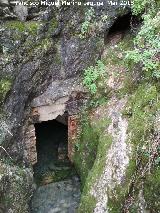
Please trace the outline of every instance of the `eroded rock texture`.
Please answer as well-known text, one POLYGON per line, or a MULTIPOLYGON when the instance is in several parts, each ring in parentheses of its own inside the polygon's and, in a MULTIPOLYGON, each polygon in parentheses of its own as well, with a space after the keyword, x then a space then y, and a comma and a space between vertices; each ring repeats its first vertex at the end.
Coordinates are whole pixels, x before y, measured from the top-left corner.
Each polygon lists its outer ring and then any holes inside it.
MULTIPOLYGON (((34 122, 30 117, 32 111, 32 107, 49 107, 59 100, 66 100, 59 103, 65 106, 56 115, 63 113, 66 109, 72 114, 76 113, 77 108, 74 101, 79 93, 85 93, 81 85, 81 75, 84 69, 93 64, 100 58, 104 47, 104 35, 113 23, 115 18, 128 12, 128 7, 123 8, 110 6, 106 1, 104 7, 94 7, 94 17, 93 15, 92 28, 82 36, 81 28, 82 24, 85 20, 86 12, 91 8, 84 6, 80 7, 76 6, 44 7, 40 6, 36 7, 16 7, 12 5, 8 6, 8 1, 1 1, 2 5, 0 9, 1 18, 0 22, 1 26, 0 31, 0 79, 0 83, 6 86, 0 94, 1 110, 1 120, 7 124, 6 136, 2 138, 1 143, 5 150, 0 149, 2 163, 0 166, 0 192, 1 202, 0 206, 3 212, 29 212, 29 202, 34 188, 32 175, 33 175, 32 167, 26 153, 27 148, 25 142, 26 135, 29 125, 34 122), (70 99, 70 104, 66 104, 70 99)), ((120 136, 124 142, 127 122, 118 114, 118 126, 120 129, 120 136)), ((121 157, 128 162, 125 145, 123 142, 124 153, 121 157)), ((118 137, 115 141, 115 152, 120 153, 116 148, 118 144, 118 137)), ((120 178, 117 172, 117 179, 120 178)), ((1 126, 3 131, 5 126, 1 126)))

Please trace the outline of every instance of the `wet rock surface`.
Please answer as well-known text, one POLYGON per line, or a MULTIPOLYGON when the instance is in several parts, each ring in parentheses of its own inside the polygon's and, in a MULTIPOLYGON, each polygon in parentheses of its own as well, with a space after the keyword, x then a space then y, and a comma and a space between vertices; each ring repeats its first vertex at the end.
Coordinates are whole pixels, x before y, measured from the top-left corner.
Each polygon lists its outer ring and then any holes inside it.
POLYGON ((33 198, 31 202, 31 212, 34 213, 48 213, 46 212, 55 213, 74 213, 79 206, 80 196, 80 181, 73 166, 69 160, 67 154, 68 154, 67 143, 67 126, 55 120, 52 121, 44 122, 35 125, 36 129, 37 144, 38 160, 34 167, 34 176, 38 187, 34 194, 33 198))
POLYGON ((77 177, 73 177, 72 179, 67 180, 54 183, 53 183, 39 187, 35 193, 31 203, 31 212, 34 213, 75 213, 78 207, 80 199, 80 183, 78 178, 77 177))

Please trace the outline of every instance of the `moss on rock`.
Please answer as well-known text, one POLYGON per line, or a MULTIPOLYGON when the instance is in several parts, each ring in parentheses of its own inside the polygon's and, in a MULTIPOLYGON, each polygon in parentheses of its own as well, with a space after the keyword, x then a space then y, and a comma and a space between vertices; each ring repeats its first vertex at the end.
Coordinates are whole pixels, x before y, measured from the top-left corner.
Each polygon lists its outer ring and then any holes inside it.
POLYGON ((107 155, 106 153, 110 146, 112 142, 112 138, 108 134, 104 134, 99 137, 97 151, 96 157, 94 162, 93 166, 89 172, 83 189, 82 194, 81 201, 79 209, 79 212, 84 212, 89 213, 93 212, 94 209, 96 205, 96 199, 91 195, 91 191, 93 186, 96 181, 101 175, 103 173, 107 155))
MULTIPOLYGON (((154 130, 154 122, 156 113, 160 107, 159 96, 159 86, 154 82, 148 82, 144 80, 139 82, 139 81, 131 83, 131 78, 128 78, 132 73, 130 69, 127 76, 129 88, 125 83, 124 86, 121 90, 116 91, 116 95, 120 93, 122 95, 128 95, 128 103, 124 110, 123 115, 127 118, 129 123, 128 130, 128 142, 132 148, 129 165, 126 171, 125 178, 120 185, 115 186, 115 188, 108 192, 108 202, 107 207, 109 211, 115 213, 127 210, 134 213, 139 211, 139 196, 140 192, 143 188, 143 181, 144 183, 144 196, 147 204, 147 208, 156 212, 159 207, 158 191, 154 194, 155 187, 153 181, 157 182, 156 187, 159 187, 159 172, 155 171, 152 171, 150 176, 147 172, 144 176, 143 171, 146 167, 149 161, 149 147, 151 142, 150 138, 154 130), (149 183, 150 185, 150 190, 146 190, 149 183)), ((87 174, 87 178, 85 178, 85 183, 83 188, 81 202, 79 212, 85 212, 89 213, 93 211, 96 205, 96 200, 90 193, 93 186, 96 180, 104 170, 103 166, 107 155, 106 151, 112 142, 112 137, 103 135, 102 128, 99 133, 97 130, 98 140, 96 144, 96 157, 91 170, 87 174)), ((117 66, 125 66, 125 60, 122 60, 125 51, 133 45, 132 39, 131 37, 127 43, 125 39, 115 47, 107 50, 106 57, 102 58, 107 67, 113 64, 117 66)), ((97 122, 97 126, 99 126, 98 120, 97 122)), ((96 128, 94 125, 94 132, 96 128)), ((82 153, 83 147, 81 151, 82 153)))
POLYGON ((7 78, 4 78, 0 80, 0 103, 2 104, 7 93, 10 89, 11 88, 11 84, 12 84, 11 80, 7 78))
POLYGON ((17 166, 10 162, 6 161, 0 161, 0 202, 1 200, 0 206, 0 210, 2 210, 2 212, 6 212, 9 208, 11 212, 21 212, 28 213, 29 209, 29 198, 31 197, 32 193, 32 185, 33 181, 32 177, 32 173, 30 169, 24 168, 17 166))
POLYGON ((58 27, 58 20, 57 22, 56 18, 52 18, 49 23, 48 32, 49 35, 55 31, 55 29, 59 28, 58 27))
POLYGON ((36 21, 23 22, 19 21, 9 21, 5 23, 5 26, 9 29, 17 31, 21 33, 28 32, 29 34, 33 36, 37 34, 37 31, 39 27, 39 23, 36 21))
POLYGON ((160 209, 160 197, 159 199, 160 191, 160 167, 156 167, 152 172, 152 173, 147 176, 145 181, 144 182, 144 197, 147 204, 147 208, 153 212, 154 213, 158 213, 160 209))
POLYGON ((155 115, 160 106, 158 89, 154 84, 148 83, 144 83, 139 85, 135 91, 131 94, 128 100, 128 104, 124 112, 125 117, 127 115, 129 123, 128 130, 128 135, 130 135, 128 142, 132 147, 132 155, 130 158, 130 162, 126 172, 125 181, 120 185, 115 187, 115 188, 111 194, 109 194, 109 200, 108 205, 110 212, 116 213, 120 210, 123 211, 127 209, 131 212, 137 212, 139 208, 139 199, 138 197, 140 192, 143 188, 142 186, 144 181, 144 197, 148 207, 156 212, 159 206, 160 202, 157 195, 158 191, 154 193, 159 186, 160 181, 159 180, 159 167, 153 171, 152 170, 150 175, 148 175, 148 171, 144 172, 144 170, 148 164, 150 155, 149 149, 151 141, 150 138, 154 129, 154 123, 155 115))
POLYGON ((81 178, 82 184, 82 193, 80 206, 78 212, 84 212, 88 213, 92 212, 96 204, 96 200, 90 193, 90 191, 93 185, 97 179, 102 173, 105 165, 106 159, 106 153, 110 146, 112 141, 111 136, 106 133, 105 131, 108 126, 110 122, 108 118, 104 117, 100 119, 95 121, 93 117, 94 117, 92 113, 86 112, 88 113, 83 114, 81 121, 81 134, 78 141, 76 143, 76 149, 74 157, 74 161, 76 168, 77 168, 81 178))
POLYGON ((75 144, 75 147, 74 162, 79 173, 81 178, 82 184, 83 187, 85 182, 85 181, 88 175, 88 173, 92 167, 96 156, 97 151, 98 139, 98 135, 94 128, 92 127, 88 117, 88 114, 83 114, 81 120, 81 132, 80 136, 78 140, 75 144))

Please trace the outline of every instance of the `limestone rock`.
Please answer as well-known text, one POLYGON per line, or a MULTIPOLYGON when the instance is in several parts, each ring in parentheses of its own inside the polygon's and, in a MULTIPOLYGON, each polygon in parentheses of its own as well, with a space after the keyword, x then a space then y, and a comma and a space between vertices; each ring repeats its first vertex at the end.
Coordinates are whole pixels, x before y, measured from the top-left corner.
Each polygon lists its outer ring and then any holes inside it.
POLYGON ((15 13, 18 17, 20 21, 25 21, 27 19, 28 13, 28 8, 26 6, 22 5, 17 5, 14 7, 14 11, 15 13))
MULTIPOLYGON (((64 113, 65 110, 72 114, 77 112, 82 101, 78 99, 80 93, 84 92, 78 80, 81 80, 81 76, 84 70, 90 65, 94 65, 101 55, 104 45, 103 40, 104 34, 112 24, 117 16, 129 12, 126 8, 119 10, 113 7, 108 7, 108 3, 104 8, 95 8, 95 18, 94 22, 100 24, 84 39, 80 39, 81 26, 84 21, 84 17, 86 8, 73 6, 56 8, 47 7, 29 8, 22 6, 16 6, 13 12, 13 6, 0 9, 1 19, 3 20, 0 32, 0 38, 3 54, 0 52, 0 79, 10 79, 11 87, 6 96, 2 108, 7 114, 7 119, 12 122, 10 129, 14 137, 10 138, 4 138, 3 144, 16 164, 12 169, 8 164, 8 170, 12 172, 9 178, 9 183, 5 184, 3 181, 0 185, 4 192, 3 195, 4 199, 8 197, 8 192, 13 202, 8 205, 5 204, 1 206, 7 211, 29 213, 27 203, 31 197, 33 187, 31 183, 33 183, 32 176, 32 167, 27 156, 27 149, 30 149, 34 154, 36 150, 32 150, 32 145, 28 147, 25 140, 28 127, 36 121, 32 121, 32 109, 40 106, 52 111, 52 104, 65 99, 61 110, 55 113, 53 119, 55 119, 60 113, 64 113), (110 16, 108 21, 102 23, 101 18, 104 15, 110 16), (21 171, 19 174, 19 164, 22 168, 23 178, 21 178, 21 171), (15 199, 18 199, 20 205, 15 206, 15 199), (16 175, 17 180, 12 185, 12 180, 14 180, 16 175), (57 32, 57 26, 61 28, 57 32), (18 191, 18 187, 24 188, 18 191), (78 104, 75 100, 79 100, 78 104), (16 197, 12 196, 16 193, 16 197)), ((7 169, 2 170, 2 177, 8 178, 5 174, 7 169)), ((1 157, 6 156, 0 150, 1 157)), ((36 161, 35 155, 30 157, 36 161)))
POLYGON ((30 210, 29 209, 28 203, 32 194, 33 186, 33 178, 31 170, 27 168, 21 168, 15 165, 10 165, 9 163, 5 163, 1 161, 0 162, 0 212, 8 212, 9 208, 11 212, 22 212, 26 213, 30 210))

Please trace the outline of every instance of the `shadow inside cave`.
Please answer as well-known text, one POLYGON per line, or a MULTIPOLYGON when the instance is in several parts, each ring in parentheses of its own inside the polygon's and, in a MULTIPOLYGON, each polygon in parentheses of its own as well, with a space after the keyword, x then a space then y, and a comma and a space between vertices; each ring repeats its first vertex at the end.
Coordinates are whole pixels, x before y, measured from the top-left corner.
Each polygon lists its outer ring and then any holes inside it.
POLYGON ((34 171, 34 175, 35 181, 38 185, 44 185, 53 182, 55 182, 66 179, 66 178, 70 177, 76 173, 74 168, 68 158, 68 126, 56 120, 50 120, 52 121, 47 121, 35 124, 36 137, 37 159, 37 163, 33 166, 34 171))
POLYGON ((110 43, 110 42, 115 40, 116 42, 116 43, 122 40, 126 33, 128 33, 131 29, 131 24, 132 14, 130 13, 128 13, 122 16, 118 17, 117 18, 114 22, 113 24, 108 31, 105 32, 104 37, 104 44, 106 44, 110 43))
POLYGON ((37 154, 37 162, 34 166, 34 177, 38 187, 36 189, 30 202, 30 212, 34 213, 55 212, 60 213, 62 212, 67 213, 69 212, 76 213, 80 202, 80 194, 81 196, 80 187, 80 180, 73 165, 70 161, 68 157, 68 129, 67 122, 68 118, 64 119, 64 116, 57 116, 56 120, 48 121, 40 123, 35 124, 36 137, 37 143, 36 142, 37 154))

